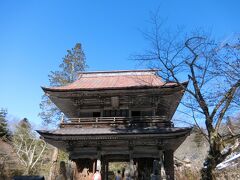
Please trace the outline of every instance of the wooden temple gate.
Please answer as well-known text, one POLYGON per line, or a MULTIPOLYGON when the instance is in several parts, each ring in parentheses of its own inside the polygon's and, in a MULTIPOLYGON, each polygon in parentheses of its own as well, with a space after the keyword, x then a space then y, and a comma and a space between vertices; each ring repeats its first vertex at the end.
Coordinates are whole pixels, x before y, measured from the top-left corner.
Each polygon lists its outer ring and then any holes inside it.
POLYGON ((49 131, 43 130, 38 131, 45 141, 69 153, 69 158, 76 163, 76 168, 74 173, 75 179, 83 180, 90 179, 97 169, 101 171, 102 179, 107 180, 108 176, 109 162, 120 161, 125 161, 129 163, 129 174, 134 179, 145 180, 153 178, 157 179, 161 179, 161 171, 165 172, 167 179, 174 180, 174 170, 173 153, 181 144, 190 133, 191 128, 182 128, 174 127, 171 119, 184 93, 184 89, 187 85, 187 81, 183 83, 163 82, 154 70, 137 70, 135 71, 86 72, 83 72, 75 82, 66 86, 58 87, 42 88, 49 97, 64 113, 66 117, 62 119, 59 129, 49 131))

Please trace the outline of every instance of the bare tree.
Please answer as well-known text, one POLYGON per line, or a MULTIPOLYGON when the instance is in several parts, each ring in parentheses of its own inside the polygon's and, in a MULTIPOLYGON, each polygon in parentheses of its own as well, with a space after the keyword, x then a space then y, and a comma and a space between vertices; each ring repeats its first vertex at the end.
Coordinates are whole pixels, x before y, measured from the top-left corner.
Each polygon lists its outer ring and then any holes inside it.
POLYGON ((18 159, 22 165, 24 169, 24 175, 28 175, 32 173, 41 159, 46 148, 46 143, 42 140, 37 139, 32 131, 31 126, 28 121, 27 119, 24 119, 19 122, 13 135, 13 146, 17 155, 18 159))
POLYGON ((188 79, 188 87, 182 86, 186 93, 182 103, 184 106, 181 111, 195 121, 197 127, 201 130, 200 124, 205 124, 206 133, 201 131, 204 136, 207 140, 209 144, 209 150, 202 172, 202 178, 211 180, 215 178, 214 171, 218 163, 220 163, 239 146, 238 139, 240 135, 230 131, 226 134, 221 134, 220 129, 221 125, 229 114, 233 114, 239 111, 239 97, 240 75, 240 42, 238 38, 234 38, 231 42, 226 43, 218 42, 210 37, 210 35, 200 31, 183 36, 180 30, 174 33, 170 33, 163 30, 162 21, 159 19, 158 12, 151 17, 151 30, 143 34, 149 44, 149 49, 142 54, 136 55, 132 58, 150 67, 150 68, 159 69, 159 74, 166 82, 173 81, 181 85, 181 81, 188 79))

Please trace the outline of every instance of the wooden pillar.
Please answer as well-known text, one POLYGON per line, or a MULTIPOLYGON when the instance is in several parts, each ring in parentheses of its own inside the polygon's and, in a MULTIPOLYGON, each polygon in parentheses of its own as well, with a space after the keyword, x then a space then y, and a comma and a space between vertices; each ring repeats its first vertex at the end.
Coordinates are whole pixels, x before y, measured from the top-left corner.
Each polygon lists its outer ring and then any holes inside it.
POLYGON ((101 153, 99 149, 101 148, 98 148, 97 155, 96 167, 96 171, 97 169, 100 173, 101 171, 101 153))
POLYGON ((93 166, 93 175, 95 173, 96 169, 96 161, 94 159, 93 166))
POLYGON ((101 172, 101 160, 99 159, 97 159, 97 163, 96 170, 99 170, 97 171, 101 172))
POLYGON ((150 178, 153 171, 152 164, 153 166, 153 158, 139 158, 138 161, 138 178, 141 179, 148 179, 150 178))
POLYGON ((165 171, 163 165, 164 167, 163 160, 163 152, 161 149, 159 152, 159 169, 160 173, 159 174, 161 180, 163 177, 165 177, 165 171))
POLYGON ((49 180, 57 179, 56 178, 57 171, 56 173, 57 166, 58 152, 59 154, 58 148, 54 147, 54 148, 51 160, 52 161, 51 163, 52 165, 50 167, 49 176, 49 180))
POLYGON ((157 159, 153 160, 153 171, 151 176, 151 180, 161 180, 162 178, 161 174, 162 162, 163 152, 161 147, 158 147, 159 151, 159 159, 157 159))
POLYGON ((154 107, 153 110, 152 108, 153 116, 156 116, 156 109, 154 107))
POLYGON ((108 168, 109 164, 108 160, 105 160, 104 163, 104 170, 105 172, 104 175, 105 173, 104 180, 108 180, 108 168))
POLYGON ((98 146, 97 144, 97 156, 96 169, 97 170, 100 172, 101 172, 101 142, 97 142, 98 146))
POLYGON ((130 108, 129 111, 128 117, 132 117, 132 112, 130 108))
POLYGON ((97 156, 96 167, 96 171, 97 169, 103 178, 104 176, 104 167, 102 172, 102 168, 103 164, 104 165, 101 160, 101 142, 98 142, 97 149, 97 156))
POLYGON ((102 158, 102 165, 101 172, 102 180, 108 180, 108 167, 109 163, 108 160, 103 157, 102 158))
POLYGON ((134 175, 134 164, 133 157, 132 150, 130 150, 129 157, 129 164, 130 172, 130 176, 133 177, 134 175))
POLYGON ((129 163, 130 177, 134 178, 132 177, 134 177, 134 172, 135 172, 134 168, 133 153, 134 145, 132 141, 129 141, 129 163))
POLYGON ((174 156, 174 151, 172 150, 165 150, 164 153, 164 166, 166 175, 166 179, 169 180, 174 180, 174 158, 173 154, 174 156))
POLYGON ((101 174, 102 180, 105 180, 105 170, 106 172, 105 167, 105 162, 106 161, 102 160, 101 167, 101 174))
POLYGON ((153 171, 151 176, 151 180, 160 180, 159 169, 159 161, 158 160, 154 160, 153 163, 153 171))

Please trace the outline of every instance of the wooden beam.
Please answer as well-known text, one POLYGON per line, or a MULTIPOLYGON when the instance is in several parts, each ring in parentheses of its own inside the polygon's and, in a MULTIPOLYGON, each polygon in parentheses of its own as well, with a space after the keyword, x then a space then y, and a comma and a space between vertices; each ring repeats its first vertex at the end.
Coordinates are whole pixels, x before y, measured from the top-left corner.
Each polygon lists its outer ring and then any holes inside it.
POLYGON ((166 179, 169 180, 174 180, 174 151, 169 149, 170 150, 165 150, 164 153, 164 166, 166 174, 166 179))

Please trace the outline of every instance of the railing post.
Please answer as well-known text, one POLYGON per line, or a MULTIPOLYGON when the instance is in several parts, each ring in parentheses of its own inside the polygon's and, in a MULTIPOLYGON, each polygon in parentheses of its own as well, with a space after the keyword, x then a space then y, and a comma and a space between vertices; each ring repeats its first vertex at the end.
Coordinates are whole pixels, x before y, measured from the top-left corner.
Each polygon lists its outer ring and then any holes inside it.
POLYGON ((113 126, 116 127, 116 117, 114 117, 113 120, 114 121, 113 126))
POLYGON ((128 121, 128 127, 132 126, 133 118, 132 116, 128 121))
POLYGON ((62 112, 61 114, 60 127, 60 128, 64 128, 64 116, 62 112))
POLYGON ((98 124, 98 117, 96 117, 96 126, 94 127, 98 127, 97 122, 98 124))
POLYGON ((64 114, 62 112, 61 117, 61 121, 60 122, 61 124, 64 123, 64 114))
POLYGON ((78 118, 79 125, 77 126, 81 128, 82 127, 81 122, 81 118, 78 118))

